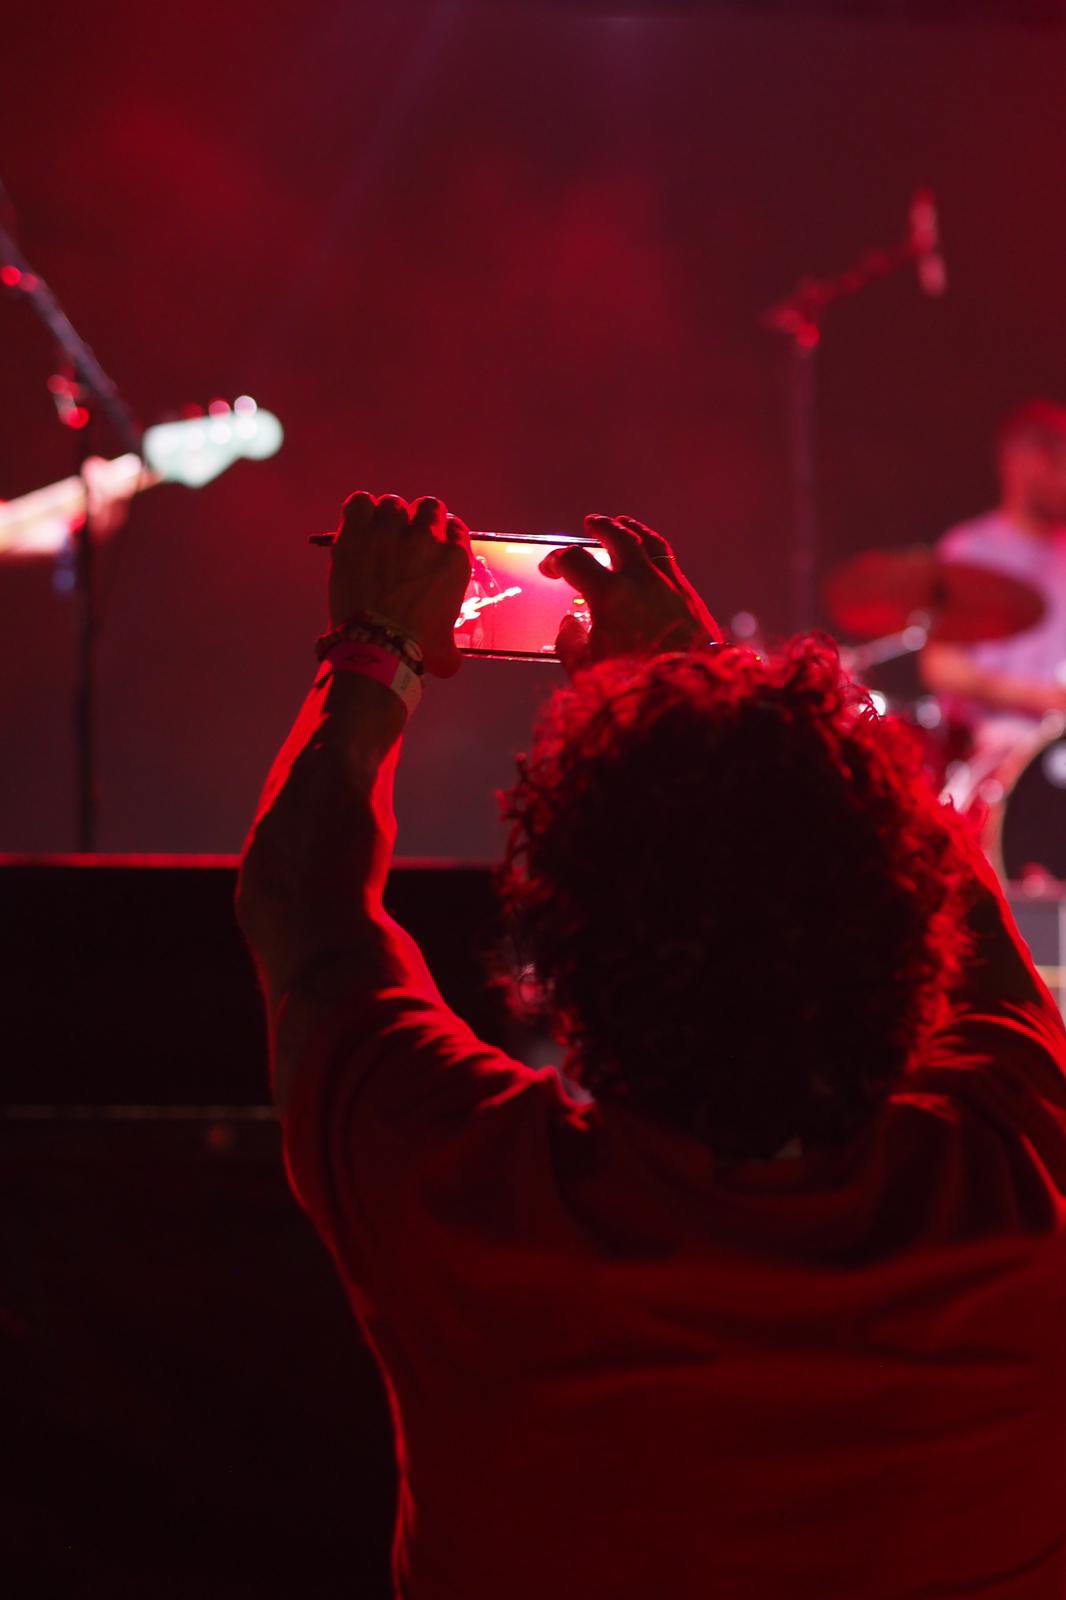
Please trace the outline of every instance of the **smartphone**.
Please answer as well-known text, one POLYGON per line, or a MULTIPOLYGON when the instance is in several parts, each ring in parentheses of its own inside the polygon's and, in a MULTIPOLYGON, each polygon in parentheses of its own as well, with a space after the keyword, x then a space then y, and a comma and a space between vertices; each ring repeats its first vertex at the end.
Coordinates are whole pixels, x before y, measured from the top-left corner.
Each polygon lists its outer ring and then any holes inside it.
POLYGON ((565 534, 516 534, 476 532, 470 534, 472 575, 455 626, 455 642, 464 655, 491 659, 556 662, 555 641, 562 618, 569 612, 588 628, 590 619, 587 602, 562 579, 550 579, 539 571, 539 564, 550 550, 577 545, 587 548, 602 565, 610 566, 609 553, 596 541, 565 534))

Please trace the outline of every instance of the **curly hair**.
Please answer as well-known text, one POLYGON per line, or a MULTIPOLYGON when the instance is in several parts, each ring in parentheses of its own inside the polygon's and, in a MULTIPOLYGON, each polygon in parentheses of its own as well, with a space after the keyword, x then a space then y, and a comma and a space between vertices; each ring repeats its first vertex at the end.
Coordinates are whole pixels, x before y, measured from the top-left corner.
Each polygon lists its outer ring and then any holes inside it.
POLYGON ((795 640, 771 660, 740 647, 609 662, 586 671, 551 700, 538 720, 531 756, 519 758, 517 785, 500 800, 511 830, 498 885, 517 958, 531 967, 572 1075, 593 1094, 621 1097, 644 1113, 695 1133, 723 1160, 769 1157, 794 1136, 813 1148, 843 1144, 864 1126, 936 1027, 965 955, 965 860, 954 815, 937 804, 908 729, 877 716, 866 693, 844 675, 833 641, 815 635, 795 640))

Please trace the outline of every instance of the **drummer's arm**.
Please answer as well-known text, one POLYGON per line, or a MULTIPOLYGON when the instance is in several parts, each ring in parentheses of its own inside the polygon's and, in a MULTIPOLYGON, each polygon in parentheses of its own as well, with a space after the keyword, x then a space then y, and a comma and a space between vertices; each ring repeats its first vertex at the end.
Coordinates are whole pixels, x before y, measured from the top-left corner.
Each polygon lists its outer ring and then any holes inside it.
POLYGON ((996 710, 1012 710, 1038 716, 1054 710, 1066 710, 1066 688, 1056 682, 1025 679, 980 666, 964 650, 949 644, 930 643, 922 652, 918 662, 921 676, 927 688, 938 694, 954 695, 974 701, 996 710))

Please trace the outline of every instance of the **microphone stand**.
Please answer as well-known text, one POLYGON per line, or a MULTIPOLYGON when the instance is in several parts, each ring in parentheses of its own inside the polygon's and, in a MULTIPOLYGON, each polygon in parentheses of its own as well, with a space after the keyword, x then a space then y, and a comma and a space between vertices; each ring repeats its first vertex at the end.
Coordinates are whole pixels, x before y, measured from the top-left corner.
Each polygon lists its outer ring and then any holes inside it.
POLYGON ((803 277, 786 297, 768 308, 759 319, 763 326, 786 336, 788 343, 788 402, 792 511, 791 590, 791 625, 794 632, 806 632, 814 625, 817 596, 818 523, 816 488, 816 363, 825 312, 838 301, 862 293, 870 284, 885 278, 913 262, 918 264, 921 283, 927 293, 941 293, 944 285, 936 276, 943 271, 937 251, 933 197, 928 191, 919 190, 912 202, 908 238, 894 245, 864 252, 851 266, 827 278, 803 277))
MULTIPOLYGON (((51 288, 31 267, 8 228, 0 220, 0 284, 24 297, 53 337, 70 374, 49 379, 60 422, 77 433, 76 470, 83 480, 92 410, 110 423, 126 451, 141 456, 141 432, 115 385, 67 317, 51 288)), ((94 542, 88 488, 85 484, 85 518, 74 534, 74 596, 77 609, 77 660, 73 712, 76 753, 77 850, 89 854, 95 849, 98 803, 95 763, 95 645, 97 626, 94 580, 94 542)), ((11 207, 0 184, 0 204, 10 217, 11 207)))

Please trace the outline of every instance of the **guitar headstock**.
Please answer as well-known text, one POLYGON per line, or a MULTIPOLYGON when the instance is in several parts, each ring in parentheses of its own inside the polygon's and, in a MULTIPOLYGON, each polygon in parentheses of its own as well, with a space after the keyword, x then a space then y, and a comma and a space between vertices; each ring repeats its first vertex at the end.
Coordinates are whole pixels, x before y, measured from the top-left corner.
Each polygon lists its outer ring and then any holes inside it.
POLYGON ((241 396, 231 408, 215 401, 205 414, 152 426, 145 430, 142 445, 145 463, 164 481, 180 482, 190 487, 199 487, 211 481, 239 459, 263 459, 277 452, 283 440, 283 430, 276 416, 259 408, 249 396, 241 396))

